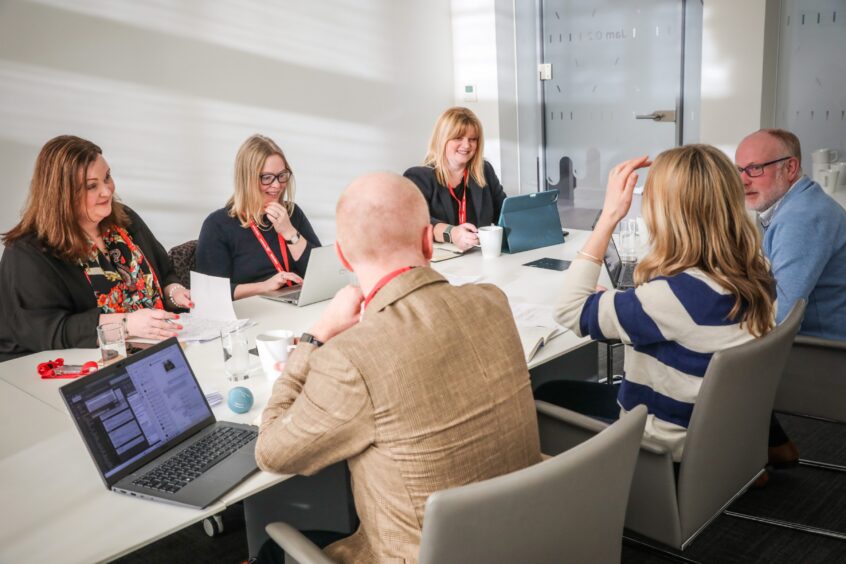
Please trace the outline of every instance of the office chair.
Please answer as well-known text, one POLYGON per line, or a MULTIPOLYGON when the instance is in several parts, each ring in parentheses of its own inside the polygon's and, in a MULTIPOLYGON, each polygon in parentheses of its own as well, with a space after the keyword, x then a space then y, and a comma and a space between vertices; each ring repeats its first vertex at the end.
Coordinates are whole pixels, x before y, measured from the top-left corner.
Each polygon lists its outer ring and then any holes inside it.
POLYGON ((198 240, 190 240, 173 247, 168 251, 168 255, 179 283, 185 287, 190 289, 190 272, 195 269, 196 263, 195 257, 198 240))
MULTIPOLYGON (((827 422, 846 423, 846 405, 843 400, 846 390, 846 341, 836 341, 798 335, 795 339, 776 397, 774 411, 781 413, 827 422)), ((732 515, 764 524, 778 526, 846 541, 846 533, 797 523, 738 513, 732 515)), ((846 473, 846 466, 828 462, 800 459, 799 465, 846 473)))
MULTIPOLYGON (((677 479, 670 450, 647 439, 642 440, 628 503, 625 527, 647 541, 627 534, 626 541, 663 553, 675 559, 692 562, 680 554, 703 529, 752 484, 766 465, 769 422, 777 387, 793 340, 804 314, 805 302, 799 300, 782 324, 763 337, 714 354, 706 372, 692 413, 677 479)), ((559 430, 554 436, 542 437, 542 451, 551 454, 569 448, 601 431, 608 424, 568 410, 562 410, 569 426, 559 430)))
MULTIPOLYGON (((604 432, 566 452, 527 468, 484 481, 433 493, 426 502, 419 560, 420 564, 444 563, 551 562, 619 562, 625 502, 646 417, 646 408, 641 406, 623 417, 604 432)), ((267 533, 291 556, 301 564, 328 564, 332 560, 294 528, 284 523, 274 523, 267 526, 267 533)), ((560 408, 538 402, 539 415, 545 427, 555 426, 560 408)))

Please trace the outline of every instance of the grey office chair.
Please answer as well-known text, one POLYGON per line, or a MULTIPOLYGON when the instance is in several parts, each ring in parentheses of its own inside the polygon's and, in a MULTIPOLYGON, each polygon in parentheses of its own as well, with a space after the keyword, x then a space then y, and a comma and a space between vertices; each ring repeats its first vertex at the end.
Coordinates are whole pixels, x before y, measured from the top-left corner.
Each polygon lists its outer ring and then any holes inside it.
MULTIPOLYGON (((691 417, 677 481, 671 453, 664 447, 646 439, 642 441, 631 489, 625 524, 627 529, 676 550, 648 544, 651 548, 685 561, 679 552, 685 549, 696 536, 757 478, 767 463, 767 443, 769 422, 777 387, 794 337, 803 318, 805 302, 799 301, 784 322, 764 337, 716 353, 709 364, 691 417)), ((602 422, 564 409, 570 427, 550 435, 541 435, 542 451, 552 454, 585 440, 606 426, 602 422)), ((626 537, 629 541, 641 544, 636 538, 626 537)))
POLYGON ((190 240, 173 247, 167 252, 179 283, 185 287, 190 289, 190 271, 195 269, 196 261, 195 257, 198 240, 190 240))
MULTIPOLYGON (((808 418, 831 422, 846 423, 846 402, 842 401, 846 393, 846 341, 836 341, 798 335, 795 339, 775 400, 775 411, 808 418)), ((846 540, 846 533, 802 524, 744 514, 734 513, 733 515, 769 525, 773 525, 842 540, 846 540)), ((846 466, 827 462, 800 459, 800 465, 842 472, 846 472, 846 466)))
MULTIPOLYGON (((625 504, 646 417, 646 407, 639 407, 609 427, 606 431, 566 452, 527 468, 488 480, 434 493, 427 499, 419 559, 420 564, 443 563, 552 562, 619 562, 625 504)), ((298 531, 285 523, 273 523, 267 527, 268 534, 289 554, 301 564, 327 564, 331 561, 298 531)), ((539 402, 539 415, 547 426, 555 425, 560 408, 539 402)))

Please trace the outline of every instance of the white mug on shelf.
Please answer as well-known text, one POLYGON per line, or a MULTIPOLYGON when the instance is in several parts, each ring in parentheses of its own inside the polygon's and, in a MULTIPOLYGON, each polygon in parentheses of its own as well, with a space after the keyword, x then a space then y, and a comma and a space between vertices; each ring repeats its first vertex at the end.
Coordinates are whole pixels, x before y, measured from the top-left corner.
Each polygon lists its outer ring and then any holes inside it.
POLYGON ((823 149, 819 149, 812 152, 812 162, 815 164, 828 164, 837 161, 839 157, 839 153, 836 150, 824 148, 823 149))
POLYGON ((839 174, 836 189, 838 191, 846 191, 846 162, 838 162, 832 164, 831 167, 832 170, 837 170, 839 174))
POLYGON ((835 192, 839 181, 840 172, 837 168, 832 168, 822 173, 822 178, 823 182, 821 184, 822 188, 827 194, 831 194, 835 192))

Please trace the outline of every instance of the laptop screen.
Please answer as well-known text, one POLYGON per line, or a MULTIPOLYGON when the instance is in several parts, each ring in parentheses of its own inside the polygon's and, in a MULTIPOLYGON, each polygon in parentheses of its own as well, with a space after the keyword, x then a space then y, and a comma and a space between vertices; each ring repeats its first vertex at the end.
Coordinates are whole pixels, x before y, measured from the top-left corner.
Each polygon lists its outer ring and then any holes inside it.
POLYGON ((610 240, 604 256, 604 262, 613 285, 616 287, 620 278, 622 267, 622 263, 621 258, 615 244, 613 237, 610 240))
POLYGON ((165 449, 213 415, 176 339, 172 339, 61 388, 64 399, 97 465, 107 480, 146 456, 165 449))

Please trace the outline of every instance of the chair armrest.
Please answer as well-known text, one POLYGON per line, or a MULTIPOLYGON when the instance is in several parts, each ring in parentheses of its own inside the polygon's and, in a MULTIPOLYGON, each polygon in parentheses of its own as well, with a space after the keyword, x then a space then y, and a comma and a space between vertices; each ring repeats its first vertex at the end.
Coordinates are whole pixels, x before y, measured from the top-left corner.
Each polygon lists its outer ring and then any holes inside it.
POLYGON ((569 449, 589 439, 609 426, 608 424, 576 412, 539 400, 535 401, 538 417, 539 433, 542 453, 550 455, 556 455, 569 449))
POLYGON ((270 537, 285 551, 285 553, 293 558, 300 564, 335 564, 326 554, 299 531, 285 522, 276 522, 267 525, 265 529, 270 537))
POLYGON ((794 345, 799 345, 809 347, 817 347, 840 350, 846 351, 846 341, 825 339, 811 336, 797 335, 794 340, 794 345))

